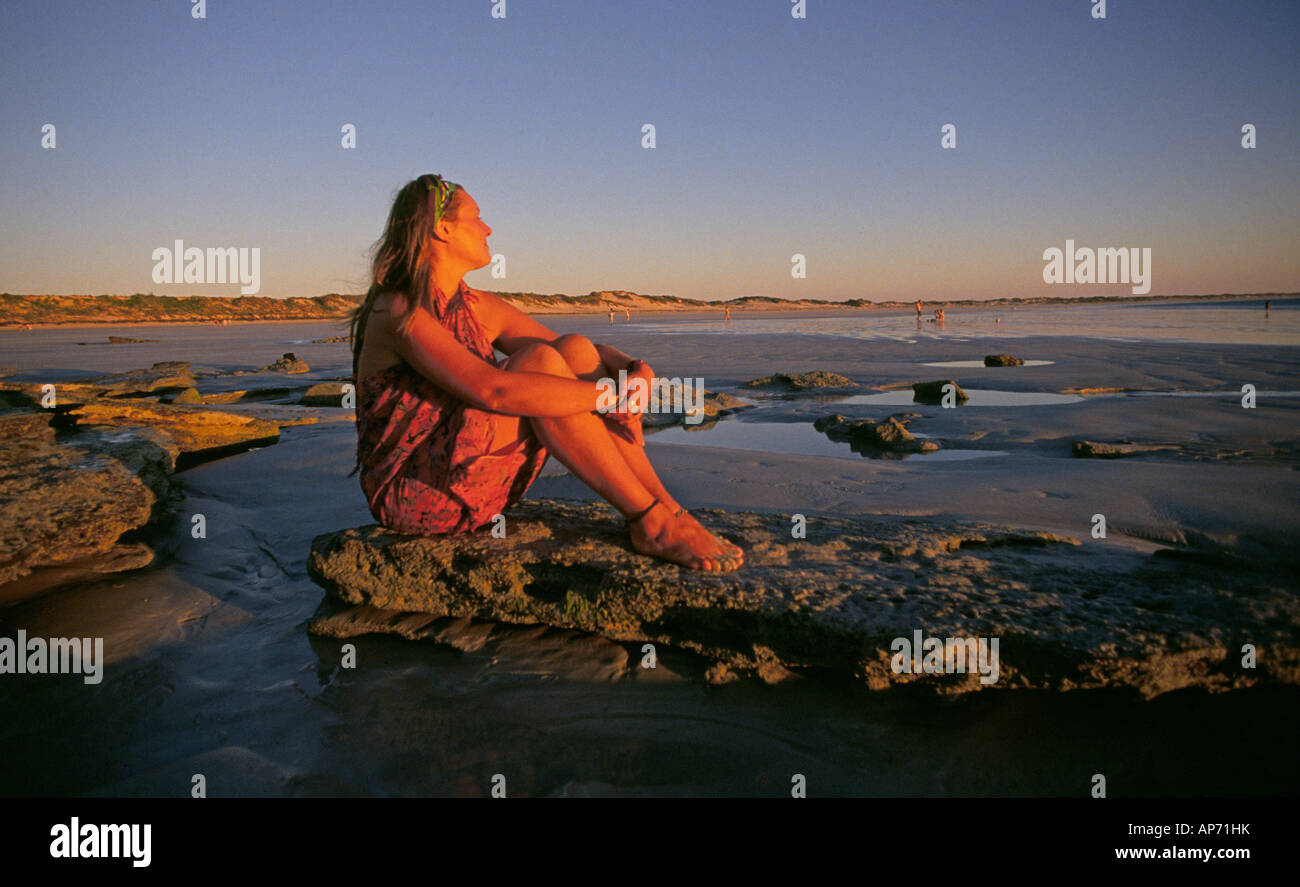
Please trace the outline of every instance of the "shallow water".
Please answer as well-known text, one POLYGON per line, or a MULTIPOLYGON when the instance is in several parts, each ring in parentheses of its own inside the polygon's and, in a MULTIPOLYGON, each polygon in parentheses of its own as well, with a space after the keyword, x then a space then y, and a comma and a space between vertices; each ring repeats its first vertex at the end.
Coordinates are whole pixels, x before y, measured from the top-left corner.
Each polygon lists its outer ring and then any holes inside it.
MULTIPOLYGON (((1264 317, 1262 301, 1174 303, 1154 305, 1033 305, 1010 309, 951 308, 944 330, 925 323, 918 332, 913 314, 884 311, 784 312, 734 312, 732 324, 696 314, 649 314, 609 325, 603 317, 588 315, 538 316, 545 325, 559 332, 577 332, 601 341, 613 336, 691 336, 762 337, 794 334, 819 338, 882 339, 907 344, 989 340, 988 346, 975 349, 980 359, 934 361, 925 365, 982 368, 982 354, 1005 350, 1003 340, 1042 336, 1102 339, 1117 342, 1182 342, 1300 346, 1300 299, 1274 300, 1268 318, 1264 317)), ((347 333, 347 325, 339 321, 246 323, 223 327, 196 324, 116 325, 99 328, 0 329, 0 367, 16 367, 19 372, 9 378, 25 381, 64 381, 84 375, 120 372, 168 360, 192 361, 195 372, 247 370, 267 365, 288 351, 309 362, 316 377, 351 375, 351 358, 347 343, 310 344, 312 339, 347 333), (147 343, 109 344, 109 334, 159 340, 147 343)), ((1029 358, 1026 366, 1044 366, 1057 362, 1042 354, 1016 356, 1029 358)), ((230 377, 212 383, 235 388, 253 379, 230 377)), ((1026 367, 996 368, 1011 374, 1026 367)))
MULTIPOLYGON (((982 368, 986 366, 982 358, 978 360, 960 360, 931 362, 927 362, 921 365, 932 367, 965 368, 982 368)), ((1043 366, 1053 365, 1056 361, 1026 359, 1020 366, 1026 367, 1043 366)))
POLYGON ((733 321, 728 325, 715 318, 634 321, 630 326, 647 331, 705 333, 727 336, 793 334, 918 342, 929 338, 957 341, 1018 339, 1039 336, 1065 336, 1125 342, 1178 342, 1293 345, 1300 343, 1300 299, 1276 299, 1266 317, 1262 300, 1143 304, 1059 305, 1035 305, 997 308, 951 307, 944 325, 916 320, 914 311, 846 310, 821 317, 814 313, 733 311, 733 321))
POLYGON ((754 451, 856 459, 867 457, 902 460, 912 463, 948 462, 1007 455, 1004 451, 952 448, 928 453, 858 452, 847 442, 835 441, 813 427, 810 422, 763 422, 724 419, 714 424, 670 428, 647 434, 647 439, 657 443, 691 446, 722 447, 754 451))
MULTIPOLYGON (((970 399, 958 402, 959 407, 1012 407, 1045 406, 1081 402, 1084 398, 1078 395, 1068 395, 1045 392, 1026 392, 968 388, 962 387, 970 399)), ((846 406, 869 405, 891 406, 917 404, 912 390, 906 389, 866 395, 851 395, 835 402, 846 406)))
POLYGON ((224 375, 198 380, 203 391, 223 391, 249 387, 308 384, 328 376, 351 376, 351 355, 347 344, 294 345, 307 331, 313 339, 339 333, 340 329, 335 321, 248 323, 222 327, 200 324, 175 324, 144 326, 106 326, 102 328, 53 328, 28 331, 12 329, 0 330, 0 366, 14 367, 19 371, 7 377, 12 380, 63 382, 87 376, 119 373, 166 361, 189 361, 195 374, 246 372, 243 376, 224 375), (272 363, 288 351, 309 362, 312 372, 305 375, 249 372, 272 363), (109 344, 108 335, 126 335, 159 340, 147 343, 109 344))
MULTIPOLYGON (((345 425, 289 427, 277 446, 203 465, 182 474, 189 496, 171 528, 180 547, 154 569, 111 577, 0 612, 0 631, 24 627, 34 635, 106 636, 105 681, 92 688, 64 675, 0 679, 0 710, 23 715, 0 720, 0 794, 186 796, 194 773, 204 774, 210 795, 487 796, 494 774, 506 774, 510 795, 788 796, 792 772, 806 775, 812 796, 1086 795, 1091 772, 1107 773, 1113 795, 1237 796, 1295 791, 1294 747, 1300 690, 1291 687, 1218 695, 1184 691, 1147 702, 1120 692, 990 692, 963 699, 934 698, 923 693, 868 693, 841 676, 812 674, 773 687, 749 678, 714 687, 702 680, 707 660, 664 647, 656 671, 639 669, 640 646, 539 626, 509 626, 474 620, 446 620, 448 644, 374 636, 355 639, 358 667, 341 668, 341 642, 309 635, 305 626, 324 594, 304 572, 314 535, 369 522, 358 489, 344 475, 354 439, 345 425), (209 538, 188 540, 190 512, 208 515, 209 538)), ((935 482, 955 495, 950 477, 935 482)))
MULTIPOLYGON (((1166 397, 1181 398, 1185 397, 1208 398, 1221 398, 1229 400, 1239 400, 1244 392, 1238 391, 1140 391, 1121 392, 1103 396, 1138 397, 1166 397)), ((1269 390, 1255 391, 1257 398, 1263 397, 1268 398, 1276 397, 1285 398, 1300 397, 1300 391, 1269 390)))
MULTIPOLYGON (((1147 702, 1116 692, 992 692, 957 700, 902 693, 871 694, 841 676, 811 674, 774 687, 748 678, 720 687, 703 681, 708 662, 683 651, 660 650, 660 671, 636 669, 640 647, 552 629, 468 621, 448 629, 450 645, 371 636, 356 641, 361 668, 340 668, 340 642, 309 636, 305 626, 325 594, 305 573, 306 556, 315 535, 372 522, 351 469, 355 430, 339 422, 284 428, 280 444, 180 472, 188 496, 161 540, 175 549, 150 568, 83 584, 0 612, 0 629, 106 637, 106 681, 95 689, 56 677, 0 678, 0 728, 0 794, 186 795, 193 772, 207 775, 210 795, 486 795, 493 773, 507 773, 512 794, 788 795, 791 772, 807 774, 812 795, 1085 795, 1090 773, 1106 772, 1114 794, 1255 796, 1300 791, 1295 755, 1300 689, 1287 687, 1218 695, 1184 691, 1147 702), (206 514, 209 538, 191 540, 189 516, 206 514)), ((1097 496, 1124 521, 1165 531, 1252 535, 1294 528, 1297 472, 1268 459, 1242 466, 1070 459, 1066 445, 1081 415, 1089 432, 1206 434, 1227 448, 1293 438, 1295 349, 1172 348, 1158 329, 1153 347, 1136 349, 1044 337, 1029 354, 1053 366, 980 370, 970 375, 981 384, 1031 385, 1044 391, 969 390, 1017 409, 929 410, 923 428, 948 440, 998 439, 998 450, 945 450, 892 463, 862 457, 815 430, 806 414, 822 407, 914 407, 909 388, 879 394, 753 398, 762 404, 703 430, 672 429, 646 435, 656 466, 674 466, 664 482, 691 508, 799 509, 808 513, 956 514, 1020 525, 1086 525, 1097 496), (1238 381, 1258 380, 1260 410, 1230 410, 1210 398, 1239 398, 1238 381), (1053 393, 1070 386, 1144 387, 1151 391, 1081 397, 1053 393), (837 457, 832 461, 785 459, 780 453, 837 457)), ((913 335, 912 318, 862 314, 846 339, 845 317, 739 315, 722 339, 714 321, 683 316, 608 325, 601 317, 543 317, 556 332, 581 332, 667 366, 725 380, 709 387, 751 397, 734 386, 759 375, 824 367, 879 384, 934 378, 917 360, 948 361, 1004 350, 1009 334, 1101 337, 1143 330, 1122 316, 1126 306, 1050 307, 1003 311, 999 330, 951 309, 946 331, 913 335), (949 343, 988 334, 974 347, 949 343)), ((305 377, 264 374, 198 380, 201 391, 309 383, 350 373, 348 345, 300 343, 342 332, 334 322, 0 331, 0 366, 18 366, 17 380, 55 381, 189 359, 197 370, 255 370, 291 350, 312 365, 305 377), (108 333, 159 339, 159 343, 108 345, 108 333)), ((1241 305, 1128 309, 1171 313, 1176 325, 1207 318, 1193 341, 1249 336, 1259 320, 1241 305)), ((552 462, 529 496, 592 494, 552 462)), ((1282 331, 1296 312, 1275 301, 1269 322, 1282 331)))

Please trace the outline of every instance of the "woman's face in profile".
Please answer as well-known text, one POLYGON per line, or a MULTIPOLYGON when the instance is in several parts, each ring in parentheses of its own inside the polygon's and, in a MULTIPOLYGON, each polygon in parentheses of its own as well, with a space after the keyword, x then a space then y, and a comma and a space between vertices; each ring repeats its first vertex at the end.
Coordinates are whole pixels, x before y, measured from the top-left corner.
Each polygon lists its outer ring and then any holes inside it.
POLYGON ((491 254, 487 239, 493 231, 480 217, 479 208, 476 202, 464 189, 458 189, 449 219, 453 224, 453 230, 448 241, 448 246, 451 251, 471 264, 475 268, 483 267, 491 262, 491 254))

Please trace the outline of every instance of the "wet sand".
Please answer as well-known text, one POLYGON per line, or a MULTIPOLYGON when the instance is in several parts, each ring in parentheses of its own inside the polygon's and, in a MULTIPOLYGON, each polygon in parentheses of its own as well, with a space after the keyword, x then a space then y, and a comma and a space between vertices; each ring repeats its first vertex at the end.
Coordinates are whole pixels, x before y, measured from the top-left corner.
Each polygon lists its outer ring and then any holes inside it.
MULTIPOLYGON (((487 795, 493 774, 503 773, 512 795, 788 795, 792 773, 807 775, 810 795, 1087 795, 1094 773, 1105 773, 1110 796, 1295 795, 1300 786, 1296 760, 1300 687, 1266 687, 1220 695, 1181 690, 1146 702, 1121 692, 982 692, 951 700, 908 690, 871 693, 835 674, 802 674, 772 687, 750 677, 717 687, 703 680, 708 661, 662 649, 657 670, 643 670, 637 647, 546 628, 448 620, 440 643, 361 637, 354 670, 341 668, 340 642, 308 636, 305 626, 324 594, 305 574, 307 550, 316 534, 373 522, 350 470, 356 439, 350 411, 322 409, 327 421, 284 428, 278 445, 208 463, 180 473, 188 498, 153 540, 161 555, 154 567, 70 588, 0 611, 5 634, 103 636, 107 662, 104 683, 89 687, 73 676, 2 676, 0 689, 0 794, 188 795, 193 773, 206 775, 209 795, 487 795), (206 515, 208 538, 188 536, 193 513, 206 515)), ((1264 393, 1294 391, 1298 353, 1295 346, 1125 342, 1063 337, 867 340, 826 336, 677 334, 593 318, 546 318, 558 332, 580 332, 649 360, 658 375, 702 377, 707 388, 746 396, 739 383, 775 372, 831 370, 880 387, 951 376, 968 389, 1054 394, 1076 386, 1145 389, 1150 394, 1099 395, 1029 406, 897 406, 775 396, 720 423, 761 423, 779 444, 781 428, 835 412, 868 419, 904 411, 920 413, 909 428, 971 458, 878 460, 852 454, 816 456, 711 445, 705 428, 690 445, 648 434, 647 450, 670 490, 687 506, 817 514, 943 515, 1060 532, 1086 541, 1093 513, 1107 514, 1110 544, 1146 551, 1171 542, 1210 541, 1248 559, 1295 547, 1300 496, 1300 398, 1264 393), (1119 460, 1072 459, 1070 442, 1079 439, 1175 443, 1182 449, 1119 460), (1053 362, 1017 368, 935 368, 923 363, 978 359, 991 352, 1053 362), (1241 408, 1239 390, 1247 382, 1261 392, 1255 410, 1241 408)), ((77 346, 88 331, 0 332, 1 363, 21 369, 14 379, 55 381, 184 358, 218 373, 257 368, 292 350, 314 371, 287 379, 305 385, 351 372, 347 345, 292 343, 339 333, 336 323, 198 327, 171 343, 77 346)), ((596 497, 552 460, 528 497, 596 497)), ((245 377, 199 379, 213 386, 246 387, 245 377)))

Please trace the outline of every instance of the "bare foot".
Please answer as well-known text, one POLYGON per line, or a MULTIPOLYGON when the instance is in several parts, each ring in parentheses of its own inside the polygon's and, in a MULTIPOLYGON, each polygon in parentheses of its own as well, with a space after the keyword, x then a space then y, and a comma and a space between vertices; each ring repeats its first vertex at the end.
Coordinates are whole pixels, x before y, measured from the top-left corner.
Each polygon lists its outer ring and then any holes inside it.
POLYGON ((743 564, 743 552, 732 553, 729 549, 734 547, 719 540, 688 516, 677 516, 661 505, 657 505, 642 518, 628 525, 633 548, 640 553, 660 557, 687 567, 713 572, 725 572, 737 569, 743 564))
POLYGON ((663 500, 665 505, 677 518, 684 518, 690 522, 697 532, 705 534, 706 538, 713 541, 722 546, 725 551, 743 560, 743 550, 739 547, 725 539, 715 535, 705 527, 678 502, 671 500, 663 500))
POLYGON ((713 557, 723 557, 730 555, 743 562, 743 551, 740 547, 721 537, 714 534, 705 527, 678 502, 663 499, 663 504, 671 511, 676 518, 685 520, 695 534, 701 539, 702 543, 711 547, 713 557))
POLYGON ((714 534, 706 528, 692 515, 683 508, 678 514, 678 517, 688 521, 700 533, 705 534, 708 538, 713 540, 727 552, 743 560, 743 550, 738 546, 725 539, 714 534))

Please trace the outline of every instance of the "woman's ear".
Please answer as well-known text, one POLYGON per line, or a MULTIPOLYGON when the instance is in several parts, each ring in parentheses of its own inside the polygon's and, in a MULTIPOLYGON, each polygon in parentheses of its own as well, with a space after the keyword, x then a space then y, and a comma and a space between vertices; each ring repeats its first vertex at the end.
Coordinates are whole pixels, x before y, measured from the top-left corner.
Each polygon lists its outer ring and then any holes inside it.
POLYGON ((434 229, 440 239, 445 241, 450 240, 454 229, 458 223, 451 217, 450 211, 439 220, 434 229))

